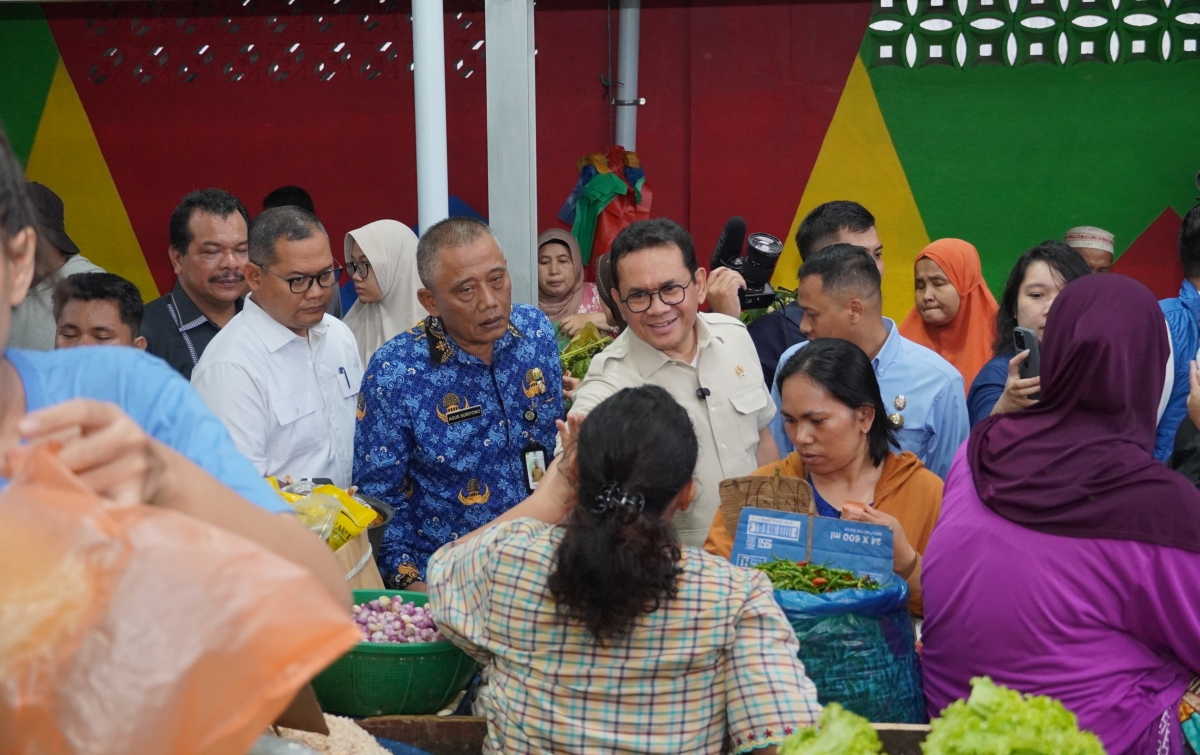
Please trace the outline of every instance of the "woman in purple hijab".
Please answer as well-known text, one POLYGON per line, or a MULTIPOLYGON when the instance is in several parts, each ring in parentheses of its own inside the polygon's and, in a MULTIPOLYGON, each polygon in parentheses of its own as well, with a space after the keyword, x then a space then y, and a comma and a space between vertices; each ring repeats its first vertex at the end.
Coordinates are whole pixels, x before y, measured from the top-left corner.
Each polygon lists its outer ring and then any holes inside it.
POLYGON ((1081 727, 1096 732, 1110 755, 1177 755, 1184 752, 1178 708, 1191 680, 1200 673, 1200 491, 1153 459, 1156 425, 1171 349, 1161 310, 1149 289, 1125 276, 1086 276, 1067 285, 1051 308, 1042 345, 1042 402, 1020 412, 993 416, 979 423, 958 453, 946 482, 942 516, 928 543, 922 580, 925 602, 922 667, 930 715, 970 693, 969 679, 983 675, 1019 691, 1056 697, 1078 716, 1081 727))

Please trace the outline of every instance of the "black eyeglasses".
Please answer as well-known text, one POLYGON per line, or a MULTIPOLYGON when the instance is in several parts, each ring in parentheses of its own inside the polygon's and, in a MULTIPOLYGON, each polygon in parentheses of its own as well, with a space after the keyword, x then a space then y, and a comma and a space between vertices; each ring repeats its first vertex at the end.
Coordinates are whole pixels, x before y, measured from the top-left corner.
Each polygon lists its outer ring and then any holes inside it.
POLYGON ((351 276, 359 276, 366 278, 371 270, 371 264, 368 260, 360 263, 352 260, 347 262, 346 269, 351 276))
POLYGON ((673 306, 682 303, 686 297, 686 290, 695 279, 684 285, 676 284, 670 284, 662 287, 656 291, 646 292, 636 292, 621 300, 633 314, 648 311, 656 294, 665 305, 673 306))
POLYGON ((301 294, 309 291, 315 281, 321 288, 330 288, 335 285, 343 268, 335 267, 314 275, 303 275, 292 277, 286 277, 272 271, 263 264, 254 263, 265 271, 287 282, 290 290, 294 294, 301 294))

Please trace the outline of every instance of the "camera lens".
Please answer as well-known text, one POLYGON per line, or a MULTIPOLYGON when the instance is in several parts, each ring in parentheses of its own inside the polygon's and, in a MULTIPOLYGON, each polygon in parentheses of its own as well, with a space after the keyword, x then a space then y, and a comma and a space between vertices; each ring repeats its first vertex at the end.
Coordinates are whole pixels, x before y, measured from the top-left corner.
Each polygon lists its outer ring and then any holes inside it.
POLYGON ((764 233, 754 233, 747 238, 747 248, 742 273, 750 290, 760 290, 769 282, 774 270, 783 246, 782 242, 774 236, 764 233))

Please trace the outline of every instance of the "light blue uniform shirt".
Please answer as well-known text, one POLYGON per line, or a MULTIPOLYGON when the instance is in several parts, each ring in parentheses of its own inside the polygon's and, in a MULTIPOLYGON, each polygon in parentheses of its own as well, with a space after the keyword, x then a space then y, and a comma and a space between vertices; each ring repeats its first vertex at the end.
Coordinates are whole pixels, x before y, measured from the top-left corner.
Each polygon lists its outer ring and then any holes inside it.
MULTIPOLYGON (((897 414, 903 418, 903 426, 895 433, 900 449, 914 453, 926 467, 945 480, 956 452, 970 432, 963 377, 954 367, 936 353, 901 336, 893 320, 882 318, 889 335, 878 354, 872 361, 885 407, 891 416, 897 414)), ((786 433, 782 414, 778 413, 770 426, 782 457, 794 450, 794 445, 786 433)), ((790 348, 781 356, 777 371, 787 360, 808 343, 800 343, 790 348)), ((772 396, 778 410, 782 407, 778 385, 772 385, 772 396)))
POLYGON ((131 347, 90 346, 45 352, 10 350, 5 354, 17 371, 25 389, 27 411, 32 412, 76 398, 94 399, 116 404, 149 435, 191 460, 224 484, 260 508, 273 512, 289 512, 290 508, 237 449, 224 426, 210 411, 184 378, 163 360, 131 347))
POLYGON ((1161 415, 1157 429, 1155 458, 1165 462, 1172 453, 1178 428, 1187 415, 1187 400, 1190 388, 1190 362, 1197 357, 1197 352, 1200 347, 1200 294, 1190 281, 1184 280, 1178 298, 1162 300, 1160 305, 1165 317, 1172 348, 1174 374, 1168 374, 1169 388, 1165 411, 1161 415))

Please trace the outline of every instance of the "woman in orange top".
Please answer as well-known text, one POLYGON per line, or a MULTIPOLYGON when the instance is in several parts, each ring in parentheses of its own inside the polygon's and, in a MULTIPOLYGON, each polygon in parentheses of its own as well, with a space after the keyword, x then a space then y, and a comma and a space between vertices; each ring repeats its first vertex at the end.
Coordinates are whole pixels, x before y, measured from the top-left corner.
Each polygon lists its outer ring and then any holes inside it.
POLYGON ((965 387, 969 389, 977 373, 992 357, 992 346, 998 306, 982 275, 978 252, 970 243, 957 239, 948 238, 934 241, 919 254, 915 262, 915 305, 900 327, 901 335, 936 352, 956 367, 963 376, 965 387))
MULTIPOLYGON (((910 452, 892 453, 895 427, 887 414, 870 361, 860 347, 840 339, 820 339, 811 342, 783 365, 778 375, 785 428, 797 448, 782 461, 761 467, 753 474, 767 476, 776 474, 806 479, 813 491, 818 514, 888 526, 893 530, 895 571, 909 583, 911 613, 922 616, 920 585, 921 557, 940 512, 943 481, 910 452)), ((726 529, 723 514, 717 511, 704 547, 708 552, 728 558, 732 550, 732 536, 726 529)))

